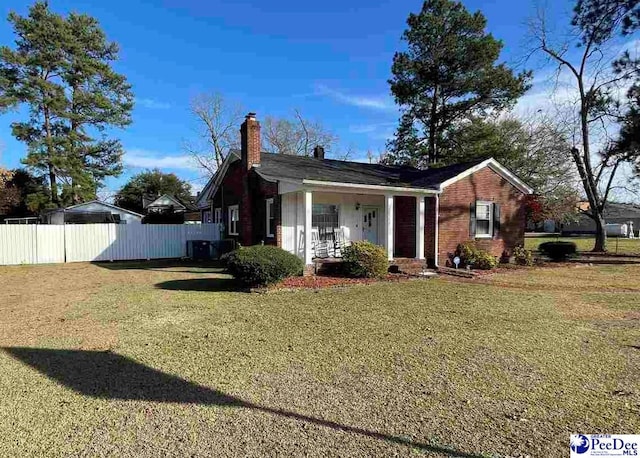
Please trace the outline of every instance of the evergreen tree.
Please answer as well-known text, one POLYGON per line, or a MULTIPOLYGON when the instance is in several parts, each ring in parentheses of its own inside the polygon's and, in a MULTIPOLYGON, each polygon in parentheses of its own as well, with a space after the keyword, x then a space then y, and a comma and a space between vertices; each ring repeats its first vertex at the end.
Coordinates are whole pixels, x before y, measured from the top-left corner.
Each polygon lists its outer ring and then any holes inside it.
POLYGON ((23 163, 33 169, 48 174, 51 201, 57 206, 68 203, 75 203, 95 197, 95 192, 105 177, 118 175, 121 171, 122 148, 118 140, 106 138, 105 132, 110 127, 122 127, 129 124, 133 101, 132 91, 125 78, 112 70, 111 63, 117 58, 118 46, 108 42, 97 21, 89 16, 73 13, 66 18, 51 12, 45 2, 37 2, 30 9, 27 18, 11 13, 8 18, 16 33, 16 48, 0 47, 0 108, 6 109, 22 104, 29 108, 29 120, 12 123, 12 130, 15 137, 27 144, 28 154, 23 163))
POLYGON ((391 91, 403 111, 398 132, 388 146, 390 151, 386 161, 425 165, 440 160, 439 149, 445 140, 448 129, 454 124, 471 116, 481 116, 510 107, 529 87, 530 72, 524 72, 517 75, 504 64, 496 64, 502 48, 502 42, 485 32, 486 18, 479 12, 470 14, 461 3, 450 0, 426 0, 419 14, 411 14, 407 20, 408 28, 402 35, 408 46, 407 50, 395 54, 392 68, 391 91))
POLYGON ((189 183, 182 180, 173 173, 164 173, 157 169, 153 169, 140 173, 131 178, 118 192, 115 197, 115 204, 121 207, 140 213, 144 213, 143 202, 143 196, 156 197, 166 194, 173 196, 186 203, 191 200, 191 187, 189 183))

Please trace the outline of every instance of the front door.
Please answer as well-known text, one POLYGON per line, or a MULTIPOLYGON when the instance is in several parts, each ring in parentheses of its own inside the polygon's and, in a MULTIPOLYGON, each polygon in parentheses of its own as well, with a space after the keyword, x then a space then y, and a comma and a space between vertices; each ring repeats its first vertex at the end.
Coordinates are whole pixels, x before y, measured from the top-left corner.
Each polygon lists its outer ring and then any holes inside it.
POLYGON ((371 242, 375 244, 379 244, 378 229, 379 207, 373 207, 363 206, 363 239, 371 242))

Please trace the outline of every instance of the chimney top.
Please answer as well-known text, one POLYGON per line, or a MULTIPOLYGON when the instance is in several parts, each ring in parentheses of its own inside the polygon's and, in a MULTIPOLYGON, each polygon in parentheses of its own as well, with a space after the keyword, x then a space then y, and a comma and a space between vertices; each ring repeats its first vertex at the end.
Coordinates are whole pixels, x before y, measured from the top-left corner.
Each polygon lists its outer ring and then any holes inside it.
POLYGON ((313 150, 313 154, 314 158, 319 159, 324 159, 325 151, 323 146, 318 145, 316 146, 315 146, 313 150))
POLYGON ((260 124, 256 119, 256 113, 250 111, 245 117, 245 121, 242 123, 240 131, 241 135, 241 156, 243 164, 247 170, 260 165, 261 153, 260 128, 260 124))

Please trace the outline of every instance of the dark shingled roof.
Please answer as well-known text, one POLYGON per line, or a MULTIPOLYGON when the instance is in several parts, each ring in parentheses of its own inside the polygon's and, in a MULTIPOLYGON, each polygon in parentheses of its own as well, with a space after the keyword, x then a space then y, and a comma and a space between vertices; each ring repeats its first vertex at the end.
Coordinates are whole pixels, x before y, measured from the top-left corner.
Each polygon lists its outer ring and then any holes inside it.
POLYGON ((608 218, 614 218, 618 219, 625 218, 640 218, 640 206, 634 204, 611 202, 607 202, 604 212, 605 219, 608 218))
POLYGON ((482 160, 463 163, 437 168, 422 170, 406 166, 395 166, 326 159, 318 159, 310 157, 266 153, 262 152, 259 173, 276 178, 298 180, 310 180, 358 184, 386 186, 411 187, 425 189, 438 189, 441 183, 484 161, 482 160))

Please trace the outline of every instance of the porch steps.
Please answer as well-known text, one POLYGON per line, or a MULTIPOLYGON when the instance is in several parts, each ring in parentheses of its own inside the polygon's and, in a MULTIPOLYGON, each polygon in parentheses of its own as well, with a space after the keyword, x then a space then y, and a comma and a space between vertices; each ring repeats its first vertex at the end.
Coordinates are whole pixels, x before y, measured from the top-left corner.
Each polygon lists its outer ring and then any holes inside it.
POLYGON ((339 258, 326 258, 324 259, 318 259, 314 260, 313 273, 320 275, 337 275, 341 273, 343 261, 339 258))
POLYGON ((396 271, 407 274, 412 275, 423 275, 427 270, 426 260, 420 260, 413 258, 396 258, 389 262, 391 271, 396 271))

